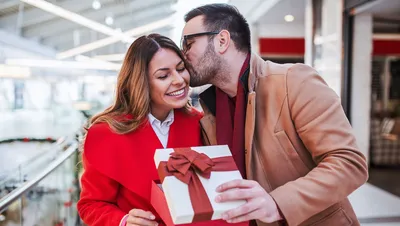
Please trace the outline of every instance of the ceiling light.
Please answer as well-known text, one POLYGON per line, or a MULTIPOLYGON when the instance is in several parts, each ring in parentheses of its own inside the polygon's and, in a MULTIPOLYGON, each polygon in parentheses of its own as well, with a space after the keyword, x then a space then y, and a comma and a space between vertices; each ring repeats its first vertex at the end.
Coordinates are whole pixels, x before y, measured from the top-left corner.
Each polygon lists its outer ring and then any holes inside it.
MULTIPOLYGON (((115 37, 109 37, 89 43, 58 53, 56 57, 58 59, 63 59, 84 53, 99 48, 115 43, 123 39, 113 36, 115 37)), ((138 36, 152 31, 158 29, 168 26, 170 26, 174 18, 175 17, 171 16, 166 18, 138 27, 132 29, 122 33, 123 35, 128 36, 138 36)), ((134 41, 130 41, 127 45, 127 49, 134 41)))
POLYGON ((105 23, 108 25, 112 25, 114 21, 114 20, 111 16, 107 16, 105 19, 105 23))
POLYGON ((92 4, 93 9, 98 10, 101 8, 101 4, 98 0, 94 0, 92 4))
POLYGON ((104 55, 100 55, 94 56, 94 58, 106 61, 123 61, 125 57, 125 53, 121 54, 114 54, 104 55))
POLYGON ((75 55, 75 60, 81 62, 88 62, 98 64, 108 65, 112 68, 113 67, 118 68, 122 65, 119 64, 115 64, 107 61, 106 60, 97 58, 98 59, 88 57, 83 55, 77 55, 76 57, 75 55))
POLYGON ((60 7, 43 0, 20 0, 23 2, 37 7, 43 10, 48 12, 59 16, 63 18, 84 26, 96 31, 118 38, 120 40, 129 41, 133 42, 134 39, 128 36, 123 34, 122 32, 118 32, 111 28, 105 25, 89 19, 80 15, 64 9, 60 7))
POLYGON ((286 15, 284 18, 286 22, 290 22, 294 21, 294 16, 289 14, 290 15, 286 15))

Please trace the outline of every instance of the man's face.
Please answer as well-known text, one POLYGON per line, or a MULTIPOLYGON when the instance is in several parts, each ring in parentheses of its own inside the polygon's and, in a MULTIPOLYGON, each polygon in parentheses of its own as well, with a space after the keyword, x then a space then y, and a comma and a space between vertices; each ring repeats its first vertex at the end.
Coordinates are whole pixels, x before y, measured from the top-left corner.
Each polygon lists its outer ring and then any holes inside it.
POLYGON ((203 85, 211 83, 212 78, 218 73, 219 65, 221 65, 221 59, 215 51, 214 44, 212 40, 210 42, 210 37, 211 33, 206 32, 219 32, 217 31, 208 31, 203 25, 203 16, 197 16, 186 23, 186 24, 183 30, 183 40, 186 35, 189 35, 189 37, 183 41, 183 49, 188 63, 187 68, 189 70, 191 78, 190 81, 190 85, 194 87, 203 85), (194 37, 190 37, 191 34, 194 37))

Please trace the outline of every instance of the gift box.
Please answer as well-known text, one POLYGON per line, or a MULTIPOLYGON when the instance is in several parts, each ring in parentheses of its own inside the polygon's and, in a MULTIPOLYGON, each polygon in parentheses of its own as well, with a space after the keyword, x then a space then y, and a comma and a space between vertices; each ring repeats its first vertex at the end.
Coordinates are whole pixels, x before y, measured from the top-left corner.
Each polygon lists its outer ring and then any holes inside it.
MULTIPOLYGON (((222 213, 228 210, 236 208, 244 204, 244 200, 228 202, 218 203, 214 201, 217 195, 216 188, 223 183, 237 179, 242 179, 241 175, 237 168, 230 151, 227 145, 169 149, 157 149, 154 156, 155 164, 157 168, 160 179, 160 184, 153 182, 152 189, 151 203, 160 216, 167 225, 191 224, 200 225, 207 225, 207 221, 212 221, 227 225, 226 221, 220 220, 222 213)), ((249 225, 246 222, 233 225, 249 225)))

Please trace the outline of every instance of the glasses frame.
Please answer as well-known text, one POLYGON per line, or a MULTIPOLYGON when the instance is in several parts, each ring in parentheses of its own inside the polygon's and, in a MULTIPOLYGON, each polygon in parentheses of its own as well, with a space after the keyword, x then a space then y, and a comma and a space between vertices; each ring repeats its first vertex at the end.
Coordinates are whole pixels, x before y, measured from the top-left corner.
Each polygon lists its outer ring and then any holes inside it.
POLYGON ((192 38, 206 35, 215 35, 221 33, 216 31, 212 31, 210 32, 203 32, 197 33, 186 35, 183 36, 181 42, 181 49, 183 53, 186 53, 188 49, 187 49, 186 45, 187 47, 187 40, 192 38))

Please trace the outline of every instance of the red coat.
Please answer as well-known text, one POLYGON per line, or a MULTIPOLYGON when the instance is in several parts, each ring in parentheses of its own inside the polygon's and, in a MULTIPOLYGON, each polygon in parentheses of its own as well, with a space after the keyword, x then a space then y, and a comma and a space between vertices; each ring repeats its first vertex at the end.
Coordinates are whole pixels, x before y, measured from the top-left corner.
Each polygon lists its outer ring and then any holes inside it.
MULTIPOLYGON (((142 127, 133 132, 124 135, 120 135, 112 132, 108 125, 104 123, 95 124, 89 129, 84 146, 83 158, 83 162, 85 170, 81 180, 82 188, 81 197, 77 205, 79 214, 85 223, 92 226, 118 226, 123 216, 128 213, 131 209, 136 208, 150 211, 156 215, 158 221, 160 221, 159 217, 150 204, 151 181, 159 179, 153 158, 155 150, 163 147, 148 121, 142 127)), ((175 109, 174 121, 171 125, 169 135, 167 147, 172 148, 180 147, 201 146, 200 125, 199 126, 200 114, 198 113, 192 116, 175 109)))

